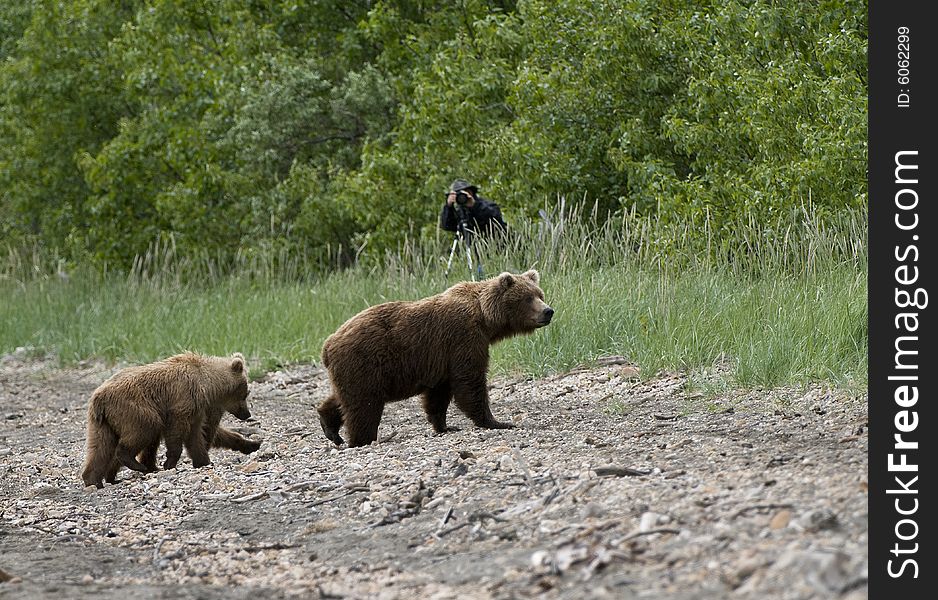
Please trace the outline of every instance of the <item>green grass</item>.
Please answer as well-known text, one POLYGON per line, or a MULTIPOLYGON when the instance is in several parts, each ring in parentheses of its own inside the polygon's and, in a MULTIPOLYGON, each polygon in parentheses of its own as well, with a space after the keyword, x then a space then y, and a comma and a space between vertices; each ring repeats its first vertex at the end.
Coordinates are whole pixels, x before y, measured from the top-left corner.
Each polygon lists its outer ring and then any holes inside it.
MULTIPOLYGON (((847 214, 832 226, 810 218, 810 211, 792 215, 789 227, 768 232, 748 222, 721 236, 687 222, 667 225, 630 215, 600 224, 590 216, 560 211, 543 221, 517 225, 515 239, 506 247, 485 249, 487 274, 538 267, 547 300, 557 311, 553 324, 531 336, 504 341, 493 349, 493 371, 538 375, 567 369, 602 355, 620 354, 637 363, 645 376, 663 369, 701 370, 728 360, 734 383, 752 388, 822 380, 844 386, 867 385, 867 324, 864 214, 847 214)), ((177 257, 165 246, 156 248, 128 275, 78 269, 62 277, 54 262, 12 251, 0 276, 0 354, 22 346, 56 354, 65 364, 92 356, 138 364, 187 349, 216 354, 240 351, 250 358, 253 373, 281 364, 317 361, 323 340, 347 318, 369 305, 389 300, 420 298, 440 291, 464 275, 460 270, 445 278, 442 263, 449 248, 446 238, 403 244, 398 254, 370 259, 371 266, 320 275, 308 271, 299 259, 283 256, 224 264, 204 258, 177 257)))

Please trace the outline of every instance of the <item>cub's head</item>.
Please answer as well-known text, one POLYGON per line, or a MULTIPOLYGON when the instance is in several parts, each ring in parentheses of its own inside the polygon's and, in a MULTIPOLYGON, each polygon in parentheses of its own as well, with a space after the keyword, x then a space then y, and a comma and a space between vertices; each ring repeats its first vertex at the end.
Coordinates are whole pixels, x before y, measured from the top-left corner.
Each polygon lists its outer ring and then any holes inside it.
POLYGON ((539 286, 539 273, 533 269, 519 275, 515 275, 507 272, 487 281, 481 298, 483 314, 492 331, 492 341, 519 334, 527 334, 550 323, 555 311, 545 303, 543 292, 539 286))
POLYGON ((247 404, 248 388, 248 380, 243 355, 239 353, 235 353, 230 358, 226 359, 230 385, 229 392, 225 397, 224 406, 225 410, 241 420, 246 420, 250 418, 251 414, 247 404))

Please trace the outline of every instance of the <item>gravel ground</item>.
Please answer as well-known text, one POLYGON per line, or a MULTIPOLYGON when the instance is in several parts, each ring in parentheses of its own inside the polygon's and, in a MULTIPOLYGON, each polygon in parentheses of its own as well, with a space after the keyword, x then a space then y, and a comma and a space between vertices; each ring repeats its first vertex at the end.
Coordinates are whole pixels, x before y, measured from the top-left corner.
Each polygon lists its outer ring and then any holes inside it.
POLYGON ((123 470, 117 484, 84 490, 79 475, 84 452, 85 406, 92 390, 117 369, 91 364, 68 370, 13 355, 0 360, 0 598, 66 597, 71 598, 382 598, 865 598, 867 594, 867 399, 824 388, 729 391, 716 396, 691 393, 684 374, 664 374, 642 381, 622 359, 544 379, 495 378, 490 389, 495 416, 519 425, 515 430, 476 430, 454 407, 448 421, 463 430, 435 437, 414 399, 387 407, 377 443, 365 448, 336 449, 322 434, 314 407, 327 395, 329 383, 319 366, 295 366, 251 384, 251 409, 257 421, 242 425, 229 416, 223 423, 264 443, 252 456, 214 449, 212 466, 194 470, 185 456, 176 470, 144 475, 123 470))

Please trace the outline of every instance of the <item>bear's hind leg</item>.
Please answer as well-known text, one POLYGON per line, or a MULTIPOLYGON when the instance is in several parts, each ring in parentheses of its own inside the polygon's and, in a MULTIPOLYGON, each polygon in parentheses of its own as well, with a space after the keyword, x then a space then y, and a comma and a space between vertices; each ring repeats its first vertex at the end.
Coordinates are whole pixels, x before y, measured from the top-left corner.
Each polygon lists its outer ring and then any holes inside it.
POLYGON ((141 453, 145 456, 150 447, 159 445, 160 435, 159 430, 142 424, 136 429, 123 432, 119 440, 116 455, 121 464, 133 470, 145 473, 154 471, 156 467, 152 469, 137 460, 137 455, 141 453))
POLYGON ((342 409, 338 399, 337 394, 333 393, 318 407, 320 422, 323 431, 327 438, 337 445, 341 445, 345 442, 339 433, 339 431, 343 424, 343 418, 342 409))
POLYGON ((118 446, 117 453, 117 458, 122 464, 130 469, 141 472, 146 473, 148 472, 148 468, 136 460, 136 456, 139 451, 139 448, 132 448, 125 445, 122 441, 118 446))
POLYGON ((458 427, 446 427, 446 416, 447 410, 452 398, 449 382, 445 382, 423 393, 422 398, 422 404, 428 420, 436 433, 443 433, 451 431, 459 431, 458 427))
POLYGON ((152 472, 157 470, 156 463, 156 457, 159 446, 159 438, 155 442, 151 442, 138 456, 138 461, 146 467, 148 471, 152 472))

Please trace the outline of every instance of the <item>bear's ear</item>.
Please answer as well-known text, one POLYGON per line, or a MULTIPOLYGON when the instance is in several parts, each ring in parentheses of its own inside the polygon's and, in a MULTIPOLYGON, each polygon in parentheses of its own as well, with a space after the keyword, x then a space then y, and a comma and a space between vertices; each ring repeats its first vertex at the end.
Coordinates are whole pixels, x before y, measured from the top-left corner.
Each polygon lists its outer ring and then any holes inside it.
POLYGON ((243 372, 244 368, 244 360, 243 355, 239 353, 235 353, 232 357, 231 368, 233 372, 238 373, 243 372))
POLYGON ((535 285, 539 285, 539 275, 538 271, 532 269, 524 273, 523 276, 533 281, 535 285))
POLYGON ((498 284, 501 288, 506 289, 510 287, 514 284, 514 277, 510 272, 504 272, 498 276, 497 280, 498 284))

